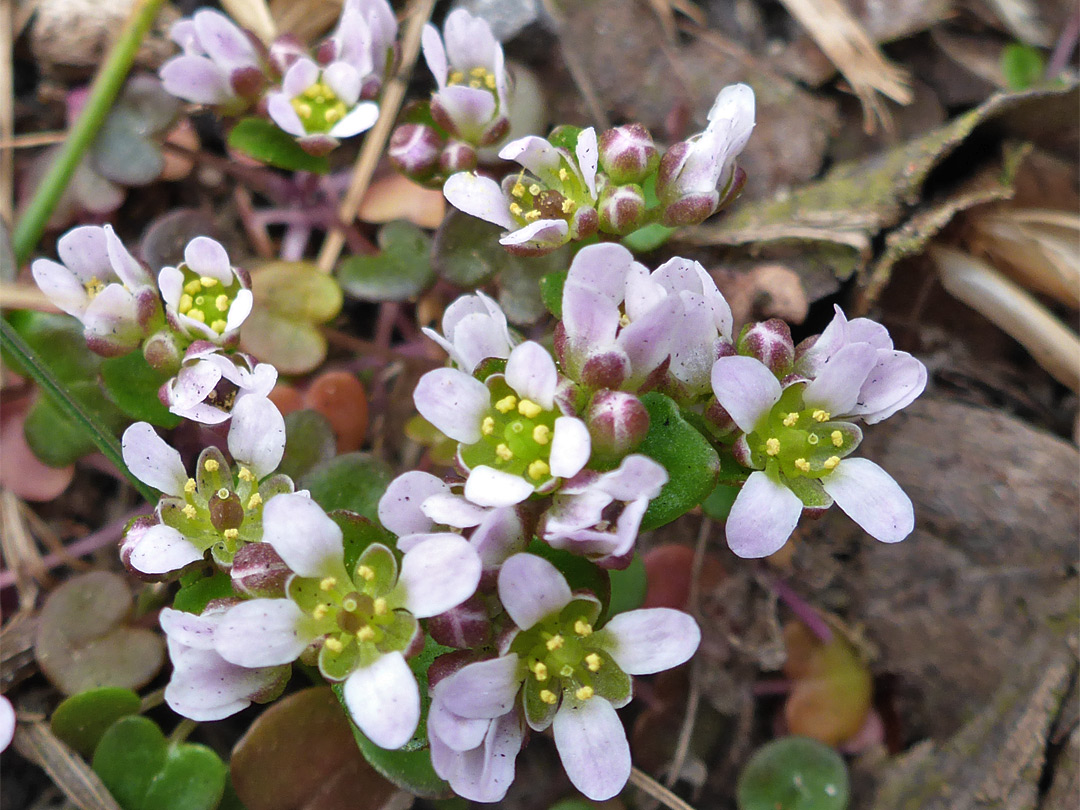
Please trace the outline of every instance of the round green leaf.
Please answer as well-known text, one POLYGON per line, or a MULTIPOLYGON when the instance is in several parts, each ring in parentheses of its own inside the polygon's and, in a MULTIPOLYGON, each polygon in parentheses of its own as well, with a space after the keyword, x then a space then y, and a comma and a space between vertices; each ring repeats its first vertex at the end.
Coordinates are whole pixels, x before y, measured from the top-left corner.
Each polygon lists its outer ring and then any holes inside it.
POLYGON ((611 598, 608 614, 611 616, 639 608, 644 602, 648 585, 645 567, 641 555, 635 553, 629 565, 626 569, 609 571, 611 598))
POLYGON ((306 171, 325 175, 329 170, 329 160, 325 157, 316 157, 307 153, 298 145, 293 137, 283 131, 270 121, 259 118, 248 118, 241 121, 228 133, 228 146, 270 166, 295 171, 306 171))
POLYGON ((152 782, 140 810, 157 810, 164 808, 171 810, 215 810, 223 797, 227 773, 227 767, 213 750, 203 745, 186 743, 170 747, 164 766, 152 782))
POLYGON ((180 578, 181 586, 174 599, 172 607, 176 610, 196 614, 201 614, 211 600, 234 597, 234 593, 230 576, 226 572, 216 571, 211 576, 205 576, 204 572, 200 571, 193 574, 188 574, 180 578))
POLYGON ((740 490, 739 487, 718 484, 702 503, 702 508, 706 515, 717 521, 725 521, 740 490))
POLYGON ((413 298, 427 288, 435 280, 431 264, 431 240, 420 228, 409 222, 399 220, 388 223, 379 231, 378 240, 381 252, 375 256, 355 255, 344 260, 337 269, 337 276, 344 290, 354 297, 372 301, 401 301, 413 298))
POLYGON ((307 489, 314 500, 326 511, 345 510, 357 513, 373 521, 377 521, 377 504, 393 476, 391 468, 384 462, 366 453, 356 452, 338 456, 311 471, 298 482, 298 489, 307 489))
POLYGON ((720 467, 719 456, 709 443, 682 415, 677 405, 670 397, 651 391, 640 398, 650 415, 650 428, 645 440, 637 451, 659 462, 668 472, 669 480, 657 497, 651 501, 642 521, 641 530, 651 530, 674 520, 702 502, 713 490, 720 467))
POLYGON ((492 277, 509 263, 511 257, 498 242, 502 227, 452 209, 446 216, 435 234, 432 246, 432 265, 439 276, 462 288, 470 288, 480 285, 492 277))
POLYGON ((568 270, 556 270, 541 277, 540 282, 541 297, 549 312, 557 319, 562 319, 562 303, 563 291, 568 274, 568 270))
POLYGON ((336 452, 336 437, 328 420, 319 412, 306 409, 289 413, 285 416, 286 438, 285 452, 277 471, 294 479, 298 479, 317 466, 328 461, 334 457, 336 452))
POLYGON ((58 737, 84 756, 91 756, 102 736, 109 727, 120 718, 138 713, 142 701, 137 694, 129 689, 114 687, 101 687, 74 695, 64 700, 55 710, 50 721, 52 730, 58 737))
POLYGON ((846 810, 849 797, 849 779, 843 759, 832 749, 819 742, 803 737, 787 737, 767 743, 754 754, 739 777, 737 788, 737 800, 740 810, 846 810))
POLYGON ((158 389, 170 378, 151 368, 141 352, 132 352, 121 357, 107 359, 101 366, 102 379, 107 393, 125 415, 137 421, 145 421, 168 429, 179 425, 182 419, 169 411, 158 397, 158 389))

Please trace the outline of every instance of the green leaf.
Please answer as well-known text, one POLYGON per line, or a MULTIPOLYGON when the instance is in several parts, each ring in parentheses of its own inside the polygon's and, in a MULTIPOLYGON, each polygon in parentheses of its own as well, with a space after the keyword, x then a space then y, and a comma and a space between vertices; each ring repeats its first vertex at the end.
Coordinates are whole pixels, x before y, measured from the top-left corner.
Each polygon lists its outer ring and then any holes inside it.
POLYGON ((381 543, 392 550, 396 548, 396 536, 367 518, 353 512, 344 510, 330 511, 329 516, 342 529, 344 550, 344 563, 347 571, 352 571, 364 550, 374 543, 381 543))
POLYGON ((50 720, 52 730, 58 737, 84 756, 91 756, 102 736, 109 727, 120 718, 138 713, 142 701, 135 692, 129 689, 116 687, 102 687, 82 692, 67 698, 57 706, 50 720))
POLYGON ((640 398, 650 415, 650 428, 645 440, 637 451, 659 462, 668 472, 669 480, 657 497, 651 501, 642 521, 641 530, 646 531, 659 527, 677 518, 702 502, 713 490, 720 467, 719 456, 706 439, 682 415, 676 403, 665 395, 651 391, 640 398))
POLYGON ((554 146, 563 148, 567 150, 573 155, 575 152, 576 144, 582 130, 582 128, 571 125, 561 125, 554 128, 548 136, 547 140, 554 146))
POLYGON ((226 766, 212 750, 203 745, 187 743, 169 744, 156 724, 146 717, 132 716, 117 721, 105 733, 94 751, 92 767, 124 810, 215 810, 223 796, 226 778, 226 766))
POLYGON ((849 797, 849 780, 843 759, 832 749, 817 741, 802 737, 787 737, 767 743, 754 754, 739 777, 737 787, 737 801, 739 810, 846 810, 849 797))
POLYGON ((676 231, 676 229, 657 223, 652 223, 634 231, 622 238, 621 243, 634 253, 646 253, 655 250, 665 243, 676 231))
POLYGON ((485 282, 494 276, 511 261, 511 257, 498 242, 503 229, 499 226, 466 214, 456 209, 451 209, 435 233, 432 245, 431 261, 434 271, 441 277, 462 288, 472 288, 485 282))
POLYGON ((639 608, 644 602, 648 585, 645 567, 640 553, 635 553, 630 564, 626 569, 609 571, 611 597, 608 615, 611 616, 639 608))
POLYGON ((101 375, 107 394, 125 415, 134 420, 148 422, 159 427, 170 428, 178 426, 182 419, 169 411, 158 397, 158 390, 170 377, 152 369, 141 352, 135 351, 121 357, 106 359, 101 365, 101 375))
POLYGON ((325 157, 314 157, 303 150, 292 136, 286 133, 270 121, 259 118, 248 118, 239 122, 228 134, 228 146, 268 165, 287 170, 302 171, 324 174, 329 171, 329 160, 325 157))
POLYGON ((568 270, 556 270, 541 277, 540 282, 541 297, 545 306, 557 320, 562 318, 562 305, 563 291, 568 274, 568 270))
POLYGON ((355 255, 348 258, 339 265, 336 274, 344 290, 357 298, 374 301, 402 301, 415 297, 429 286, 435 278, 431 260, 431 239, 417 226, 402 220, 387 223, 379 232, 377 239, 382 252, 374 256, 355 255))
POLYGON ((277 472, 296 480, 317 466, 330 460, 336 454, 336 436, 327 418, 317 411, 306 409, 289 413, 285 417, 286 439, 285 451, 277 472))
POLYGON ((1043 76, 1045 72, 1045 62, 1041 53, 1037 48, 1019 43, 1012 43, 1004 48, 1001 59, 1001 68, 1010 89, 1015 91, 1027 89, 1038 82, 1043 76))
POLYGON ((187 583, 183 582, 174 599, 172 607, 177 610, 198 615, 204 611, 208 603, 216 599, 224 599, 234 596, 231 578, 227 573, 220 571, 215 571, 211 576, 202 576, 187 583))
POLYGON ((315 501, 326 511, 345 510, 357 513, 373 521, 377 521, 377 504, 393 476, 391 468, 384 462, 366 453, 356 452, 338 456, 311 471, 298 482, 298 489, 307 489, 315 501))
POLYGON ((725 521, 741 488, 719 483, 702 503, 703 512, 711 518, 718 521, 725 521))

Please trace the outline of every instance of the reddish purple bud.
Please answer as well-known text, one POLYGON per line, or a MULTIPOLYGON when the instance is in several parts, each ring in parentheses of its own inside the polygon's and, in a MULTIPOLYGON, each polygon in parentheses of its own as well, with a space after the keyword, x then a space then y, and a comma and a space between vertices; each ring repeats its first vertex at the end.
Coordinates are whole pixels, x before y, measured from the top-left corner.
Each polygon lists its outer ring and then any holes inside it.
POLYGON ((481 137, 478 146, 483 147, 490 146, 496 144, 504 138, 508 134, 510 127, 510 122, 508 117, 504 116, 499 116, 485 131, 481 137))
POLYGON ((432 662, 427 674, 429 693, 433 691, 438 682, 453 674, 468 664, 476 660, 474 652, 469 650, 457 650, 438 656, 432 662))
POLYGON ((735 201, 741 194, 747 179, 747 175, 744 169, 737 165, 734 169, 731 181, 728 185, 721 193, 721 197, 717 206, 717 211, 721 210, 735 201))
POLYGON ((635 231, 644 224, 646 205, 644 193, 640 186, 632 184, 617 186, 609 186, 601 195, 598 208, 600 228, 604 231, 618 235, 624 235, 635 231))
POLYGON ((268 82, 263 72, 254 66, 244 66, 233 71, 228 78, 233 91, 239 96, 249 100, 253 100, 259 97, 267 86, 268 82))
POLYGON ((630 363, 628 357, 622 353, 611 352, 594 356, 588 359, 582 367, 580 378, 583 385, 595 389, 618 389, 629 376, 631 371, 630 363))
POLYGON ((162 576, 145 574, 130 564, 130 556, 135 547, 150 528, 159 523, 158 517, 152 515, 142 515, 132 520, 125 529, 120 546, 120 559, 125 568, 135 577, 143 581, 150 582, 160 581, 162 576))
POLYGON ((789 326, 785 322, 778 319, 771 319, 767 321, 749 324, 743 327, 737 342, 737 350, 740 355, 753 357, 759 360, 765 365, 778 377, 782 378, 792 370, 794 361, 795 349, 789 326))
POLYGON ((464 142, 455 140, 448 143, 443 149, 439 158, 439 169, 447 175, 461 172, 471 171, 476 168, 478 161, 476 150, 470 145, 464 142))
POLYGON ((483 601, 479 596, 475 595, 457 607, 427 620, 427 629, 432 638, 440 644, 458 649, 470 649, 482 646, 491 641, 492 625, 483 601))
POLYGON ((269 61, 271 66, 279 75, 283 75, 301 56, 307 56, 307 50, 296 36, 290 34, 286 34, 277 38, 271 45, 269 51, 269 61))
POLYGON ((570 230, 572 238, 576 240, 585 239, 594 235, 599 229, 599 216, 595 208, 587 205, 576 210, 570 223, 570 230))
POLYGON ((748 443, 746 436, 742 434, 732 446, 732 453, 736 461, 745 467, 750 468, 754 468, 753 455, 748 443))
POLYGON ((730 415, 715 398, 712 398, 704 413, 705 420, 715 437, 720 439, 730 437, 739 431, 738 427, 730 415))
POLYGON ((662 201, 677 194, 674 186, 692 146, 686 141, 681 141, 669 147, 665 152, 659 163, 656 180, 656 194, 662 201))
POLYGON ((660 162, 659 153, 648 130, 641 124, 635 123, 607 130, 599 136, 599 161, 602 169, 615 184, 637 183, 642 183, 646 177, 656 170, 660 162))
POLYGON ((421 182, 431 177, 439 167, 440 155, 444 146, 444 140, 434 128, 423 124, 403 124, 395 129, 390 138, 388 149, 388 155, 395 168, 410 179, 421 182))
POLYGON ((615 461, 634 451, 644 441, 649 429, 649 415, 645 407, 635 395, 621 391, 603 390, 594 396, 585 418, 592 442, 592 452, 607 461, 615 461))
POLYGON ((140 289, 135 293, 136 309, 136 318, 144 333, 149 334, 163 325, 164 316, 159 293, 155 288, 146 287, 140 289))
POLYGON ((175 334, 171 331, 163 330, 147 339, 143 345, 143 354, 149 365, 156 370, 164 374, 175 374, 180 368, 184 352, 175 334))
POLYGON ((253 598, 284 598, 286 584, 292 572, 272 547, 266 543, 246 543, 238 550, 234 558, 230 573, 235 590, 253 598))
POLYGON ((718 192, 706 192, 685 195, 664 207, 662 213, 662 223, 668 227, 680 227, 700 224, 717 210, 719 196, 718 192))

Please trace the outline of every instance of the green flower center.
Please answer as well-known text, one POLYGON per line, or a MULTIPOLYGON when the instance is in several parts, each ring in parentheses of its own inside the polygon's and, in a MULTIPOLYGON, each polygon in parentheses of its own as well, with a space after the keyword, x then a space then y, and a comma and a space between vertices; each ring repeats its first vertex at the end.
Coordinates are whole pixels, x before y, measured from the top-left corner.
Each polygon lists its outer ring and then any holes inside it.
POLYGON ((532 400, 520 398, 502 379, 491 381, 493 406, 482 420, 481 427, 482 438, 479 442, 462 450, 462 458, 470 468, 486 465, 511 474, 524 476, 530 483, 538 486, 551 479, 549 461, 555 421, 560 414, 554 410, 545 410, 532 400))
POLYGON ((755 460, 761 461, 767 469, 777 470, 790 479, 801 477, 819 479, 825 477, 837 467, 842 459, 854 450, 861 439, 861 433, 856 426, 846 422, 832 421, 832 414, 819 408, 806 408, 802 400, 802 386, 793 386, 788 389, 755 431, 748 435, 747 440, 755 460))
POLYGON ((216 279, 208 276, 198 276, 183 264, 182 269, 184 279, 183 292, 179 300, 177 309, 180 313, 207 325, 220 335, 226 330, 229 309, 240 287, 238 282, 234 280, 230 285, 224 285, 216 279))
POLYGON ((348 114, 348 108, 325 81, 320 79, 291 101, 293 107, 308 133, 327 133, 348 114))
POLYGON ((522 171, 510 191, 512 200, 509 206, 510 213, 520 227, 541 219, 550 220, 562 219, 568 222, 572 220, 574 213, 581 204, 592 204, 588 201, 582 202, 574 197, 582 198, 585 193, 575 175, 565 166, 558 169, 559 189, 551 188, 534 178, 529 177, 522 171))

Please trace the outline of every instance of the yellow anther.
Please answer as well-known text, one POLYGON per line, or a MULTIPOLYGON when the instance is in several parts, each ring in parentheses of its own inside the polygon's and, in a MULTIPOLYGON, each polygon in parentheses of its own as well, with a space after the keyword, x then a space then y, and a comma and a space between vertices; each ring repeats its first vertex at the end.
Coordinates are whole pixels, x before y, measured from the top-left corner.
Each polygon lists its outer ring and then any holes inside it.
POLYGON ((558 176, 560 180, 565 182, 569 177, 568 171, 564 168, 560 168, 558 172, 558 176))
POLYGON ((528 418, 534 418, 541 413, 543 409, 536 403, 527 399, 521 399, 518 405, 517 409, 520 414, 528 418))
POLYGON ((534 196, 538 195, 542 190, 539 184, 534 183, 529 186, 529 193, 534 196))
POLYGON ((525 192, 525 187, 520 181, 516 182, 511 191, 512 196, 519 199, 524 196, 525 192))
POLYGON ((184 486, 184 491, 189 494, 194 493, 196 489, 196 481, 192 478, 188 478, 184 486))
POLYGON ((316 620, 320 620, 324 618, 328 615, 329 609, 328 604, 321 603, 316 606, 312 612, 312 617, 316 620))
POLYGON ((303 95, 309 99, 313 99, 321 94, 321 87, 319 83, 317 83, 310 86, 304 91, 303 95))
POLYGON ((238 477, 240 480, 250 482, 255 480, 255 477, 252 471, 248 468, 244 466, 240 466, 238 473, 238 477))
POLYGON ((209 289, 215 286, 219 283, 218 279, 211 277, 207 276, 203 276, 199 279, 201 287, 205 289, 209 289))
POLYGON ((298 103, 294 101, 294 107, 298 115, 302 119, 306 119, 311 117, 312 113, 312 109, 310 105, 302 102, 298 103))
POLYGON ((482 82, 478 79, 473 79, 469 81, 469 87, 473 89, 479 89, 483 86, 482 82))
POLYGON ((330 637, 326 639, 324 643, 326 647, 335 653, 340 653, 344 648, 344 644, 337 638, 330 637))
POLYGON ((576 205, 572 199, 566 198, 563 202, 561 206, 563 213, 568 214, 572 213, 575 209, 576 205))
POLYGON ((513 395, 507 395, 507 396, 499 400, 495 403, 495 408, 501 413, 506 414, 513 410, 517 405, 517 398, 513 395))
POLYGON ((808 461, 804 458, 797 458, 794 462, 794 466, 799 470, 805 473, 810 471, 810 465, 808 461))
POLYGON ((470 69, 470 75, 474 77, 483 77, 487 72, 486 68, 480 66, 470 69))
POLYGON ((504 461, 510 461, 514 456, 514 454, 508 446, 504 443, 500 443, 495 450, 497 456, 504 461))
POLYGON ((366 565, 360 565, 356 570, 357 576, 366 581, 370 581, 374 579, 375 573, 371 567, 366 565))
POLYGON ((583 618, 576 621, 573 628, 575 633, 579 636, 586 637, 592 634, 593 630, 592 626, 583 618))
POLYGON ((523 210, 520 204, 515 202, 510 204, 509 209, 512 215, 519 217, 523 217, 523 210))
POLYGON ((840 430, 835 430, 831 432, 830 437, 832 443, 834 447, 842 447, 844 439, 843 434, 840 430))
POLYGON ((594 690, 591 686, 585 685, 576 690, 575 695, 578 699, 584 701, 594 697, 594 690))
POLYGON ((828 421, 831 417, 830 413, 821 409, 815 409, 811 415, 814 420, 818 422, 823 422, 828 421))
POLYGON ((564 640, 562 636, 558 634, 556 634, 546 641, 545 646, 550 651, 554 651, 561 648, 564 644, 564 640))
POLYGON ((786 415, 783 420, 783 425, 787 427, 793 427, 797 424, 799 417, 798 413, 792 412, 786 415))
POLYGON ((191 309, 186 313, 182 313, 187 315, 191 318, 202 323, 205 323, 206 319, 205 313, 201 310, 195 309, 191 309))
POLYGON ((549 465, 541 459, 537 459, 530 463, 528 467, 528 471, 529 477, 535 481, 540 479, 547 475, 550 471, 549 465))
POLYGON ((523 218, 528 222, 532 222, 536 221, 540 219, 541 215, 540 211, 535 210, 531 210, 525 214, 523 218))
POLYGON ((95 277, 84 283, 84 288, 91 299, 97 296, 107 285, 95 277))
POLYGON ((341 119, 345 115, 340 107, 333 107, 326 110, 324 117, 327 123, 332 124, 341 119))
POLYGON ((496 80, 495 76, 491 74, 486 74, 483 79, 485 85, 488 89, 493 90, 496 88, 496 80))
POLYGON ((824 469, 831 471, 839 464, 841 459, 837 456, 830 456, 823 464, 824 469))
POLYGON ((191 295, 185 293, 180 298, 178 304, 178 309, 181 314, 187 314, 193 304, 193 300, 191 295))
POLYGON ((815 446, 819 444, 820 440, 819 435, 811 433, 807 437, 807 441, 811 446, 815 446))
POLYGON ((202 291, 202 286, 199 280, 193 280, 185 284, 183 288, 185 292, 191 295, 196 295, 202 291))
POLYGON ((557 702, 557 697, 552 691, 545 689, 540 691, 539 696, 540 700, 546 704, 553 705, 557 702))
POLYGON ((219 294, 215 300, 215 306, 218 310, 223 312, 228 310, 229 306, 229 297, 224 294, 219 294))
POLYGON ((223 531, 223 537, 228 540, 235 540, 239 537, 239 533, 238 529, 234 528, 230 528, 223 531))
POLYGON ((540 445, 545 445, 550 442, 551 434, 551 429, 545 425, 536 425, 531 433, 533 441, 540 445))
POLYGON ((375 615, 386 615, 388 611, 388 604, 386 599, 382 597, 378 597, 373 602, 373 611, 375 615))
POLYGON ((774 437, 767 439, 765 444, 766 448, 766 453, 770 456, 775 456, 779 453, 781 448, 779 440, 774 437))
POLYGON ((203 467, 208 472, 217 472, 220 468, 220 464, 216 459, 210 458, 205 461, 203 467))
POLYGON ((227 322, 222 319, 215 319, 210 325, 212 330, 219 334, 223 334, 227 327, 227 322))
POLYGON ((544 682, 548 677, 548 669, 545 663, 538 661, 531 668, 535 677, 538 682, 544 682))
POLYGON ((461 82, 464 78, 464 74, 460 71, 451 71, 448 82, 450 84, 457 84, 461 82))
POLYGON ((368 625, 365 625, 356 632, 356 636, 359 641, 365 642, 374 640, 375 636, 375 632, 373 628, 368 625))
POLYGON ((486 416, 482 422, 481 428, 483 435, 492 435, 495 428, 494 418, 490 416, 486 416))
POLYGON ((336 577, 327 577, 321 580, 319 586, 322 591, 331 591, 336 587, 337 583, 336 577))
POLYGON ((602 660, 598 654, 594 653, 590 653, 584 659, 587 667, 590 671, 595 672, 599 671, 602 664, 602 660))
POLYGON ((193 520, 197 516, 197 511, 195 507, 191 504, 187 504, 182 508, 182 512, 189 520, 193 520))

